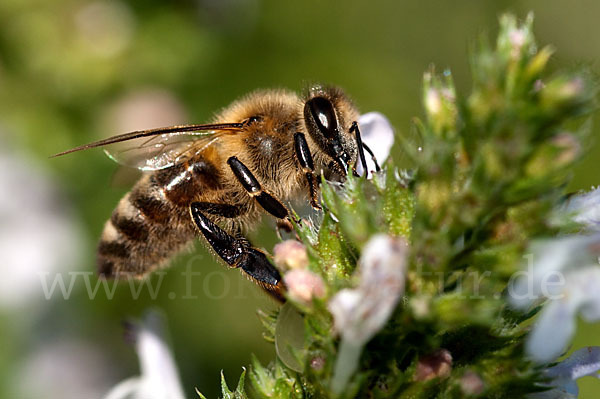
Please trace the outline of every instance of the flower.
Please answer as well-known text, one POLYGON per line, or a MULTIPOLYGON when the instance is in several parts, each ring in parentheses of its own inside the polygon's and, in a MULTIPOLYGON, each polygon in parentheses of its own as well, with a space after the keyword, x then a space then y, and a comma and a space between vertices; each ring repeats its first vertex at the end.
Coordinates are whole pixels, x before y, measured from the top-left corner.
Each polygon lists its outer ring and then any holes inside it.
POLYGON ((533 360, 542 363, 552 361, 563 352, 573 336, 576 328, 576 317, 578 313, 586 321, 591 322, 600 320, 600 268, 598 262, 600 251, 600 188, 588 193, 574 196, 559 212, 572 215, 573 220, 583 225, 591 234, 569 236, 537 243, 532 246, 533 255, 527 272, 519 272, 520 276, 509 286, 510 302, 515 308, 524 310, 529 308, 540 299, 545 298, 551 300, 543 309, 526 343, 526 351, 533 360))
POLYGON ((142 325, 133 330, 138 355, 140 362, 141 376, 128 379, 123 381, 117 385, 106 395, 104 399, 120 399, 124 398, 137 399, 183 399, 184 395, 174 360, 169 348, 164 340, 163 323, 162 317, 155 312, 148 312, 143 319, 142 325))
POLYGON ((509 301, 515 308, 525 310, 529 308, 541 299, 548 299, 549 303, 543 309, 526 342, 526 351, 533 360, 540 363, 545 363, 553 360, 563 352, 575 332, 576 315, 580 314, 588 322, 600 320, 600 269, 597 258, 600 248, 600 234, 585 236, 572 236, 538 243, 532 247, 533 255, 527 272, 518 272, 519 276, 509 287, 509 301))
POLYGON ((558 211, 562 214, 572 215, 573 220, 585 227, 587 234, 568 236, 536 243, 531 247, 532 253, 527 272, 518 272, 519 276, 509 286, 509 302, 517 309, 526 310, 543 298, 549 300, 542 310, 527 340, 525 348, 532 360, 541 363, 550 362, 563 353, 575 332, 576 326, 576 317, 578 313, 585 321, 592 322, 600 320, 600 268, 599 264, 600 246, 600 188, 588 193, 572 197, 566 205, 558 211))
POLYGON ((566 359, 556 365, 545 370, 543 374, 553 380, 547 385, 554 388, 546 391, 529 395, 530 399, 561 399, 576 398, 578 394, 578 388, 576 382, 577 379, 587 376, 593 376, 600 378, 599 372, 600 370, 600 347, 596 346, 590 346, 578 350, 566 359))
POLYGON ((305 269, 296 269, 290 271, 284 275, 284 281, 288 290, 288 293, 291 299, 302 304, 308 305, 312 302, 313 298, 322 298, 325 294, 325 286, 321 277, 305 269))
POLYGON ((566 212, 573 213, 573 219, 577 222, 588 228, 590 230, 600 232, 600 188, 597 188, 587 193, 573 196, 566 205, 566 212))
POLYGON ((406 260, 408 249, 407 242, 403 238, 392 237, 382 234, 377 234, 365 246, 359 265, 360 282, 357 288, 340 290, 330 301, 328 307, 334 318, 335 329, 346 339, 358 345, 364 345, 375 333, 381 329, 388 319, 404 291, 406 260))
MULTIPOLYGON (((358 121, 360 128, 362 141, 372 150, 379 164, 381 164, 388 156, 391 148, 394 142, 394 131, 388 119, 380 113, 376 112, 370 112, 360 116, 358 121)), ((368 171, 375 171, 375 165, 368 153, 365 153, 368 171)), ((357 172, 362 175, 363 171, 361 162, 358 162, 357 168, 357 172)))
POLYGON ((371 238, 365 246, 358 266, 359 282, 357 288, 340 290, 329 302, 328 307, 334 318, 334 328, 342 337, 336 361, 332 387, 333 392, 338 393, 342 391, 357 368, 360 354, 365 343, 369 340, 384 326, 404 291, 406 267, 408 248, 406 241, 402 238, 388 236, 383 234, 378 234, 371 238))

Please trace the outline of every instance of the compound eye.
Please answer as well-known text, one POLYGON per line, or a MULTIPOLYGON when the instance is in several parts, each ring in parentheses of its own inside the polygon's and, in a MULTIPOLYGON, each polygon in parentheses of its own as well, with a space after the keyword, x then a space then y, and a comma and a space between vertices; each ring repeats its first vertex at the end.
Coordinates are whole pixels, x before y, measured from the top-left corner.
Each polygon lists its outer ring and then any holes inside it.
POLYGON ((319 130, 326 138, 330 139, 335 137, 337 129, 337 122, 335 112, 332 103, 328 100, 322 97, 315 97, 308 101, 306 105, 309 109, 314 120, 319 130))

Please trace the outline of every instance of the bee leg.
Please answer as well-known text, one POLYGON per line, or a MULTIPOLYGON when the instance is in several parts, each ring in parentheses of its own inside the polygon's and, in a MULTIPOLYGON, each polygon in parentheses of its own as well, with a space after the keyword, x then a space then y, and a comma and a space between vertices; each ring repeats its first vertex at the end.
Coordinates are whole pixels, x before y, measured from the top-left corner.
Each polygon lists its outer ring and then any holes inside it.
POLYGON ((367 145, 363 143, 363 146, 366 151, 371 155, 371 158, 375 165, 376 170, 377 172, 381 171, 381 169, 375 156, 373 152, 367 145))
POLYGON ((358 156, 355 165, 355 168, 359 161, 359 159, 365 172, 365 176, 368 176, 368 171, 361 135, 356 121, 354 121, 350 128, 350 133, 354 132, 355 136, 356 144, 357 144, 358 156))
POLYGON ((281 241, 283 240, 282 231, 289 234, 293 231, 293 226, 292 224, 289 220, 285 219, 278 219, 276 223, 276 233, 279 240, 281 241))
POLYGON ((234 156, 231 156, 227 161, 237 179, 250 196, 254 197, 264 210, 279 219, 284 219, 290 215, 289 211, 281 202, 268 192, 264 191, 258 181, 246 166, 234 156))
POLYGON ((294 140, 295 152, 298 159, 307 179, 310 192, 310 198, 311 206, 315 209, 320 210, 321 208, 318 202, 318 183, 314 170, 314 164, 304 133, 296 133, 294 136, 294 140))
POLYGON ((214 223, 203 213, 204 207, 203 203, 193 202, 190 207, 190 211, 194 222, 209 244, 220 258, 231 267, 240 268, 253 280, 275 298, 280 301, 284 301, 283 292, 285 288, 279 272, 268 260, 265 253, 252 246, 246 238, 235 238, 226 232, 214 223))
POLYGON ((293 226, 291 222, 289 220, 285 219, 278 219, 276 223, 277 228, 286 232, 289 233, 293 231, 293 226))

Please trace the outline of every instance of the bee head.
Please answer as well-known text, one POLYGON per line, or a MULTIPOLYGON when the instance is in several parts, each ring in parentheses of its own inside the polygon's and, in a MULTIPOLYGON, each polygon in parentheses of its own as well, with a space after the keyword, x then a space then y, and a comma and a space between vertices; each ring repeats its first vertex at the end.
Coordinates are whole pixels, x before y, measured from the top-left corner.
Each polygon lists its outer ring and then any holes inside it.
POLYGON ((354 137, 350 130, 351 123, 358 119, 358 112, 345 94, 339 88, 325 88, 318 86, 310 89, 304 108, 304 119, 308 133, 315 143, 326 156, 325 163, 330 164, 334 170, 344 176, 353 165, 357 155, 357 145, 354 137))

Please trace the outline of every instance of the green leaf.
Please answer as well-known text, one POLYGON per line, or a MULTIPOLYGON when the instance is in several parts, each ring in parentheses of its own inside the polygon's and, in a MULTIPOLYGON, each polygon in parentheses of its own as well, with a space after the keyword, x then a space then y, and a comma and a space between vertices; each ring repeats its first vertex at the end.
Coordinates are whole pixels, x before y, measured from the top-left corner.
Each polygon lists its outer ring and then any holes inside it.
POLYGON ((334 216, 328 213, 324 213, 319 232, 319 242, 317 249, 320 257, 318 268, 324 272, 329 281, 346 278, 351 274, 355 267, 355 257, 349 247, 345 238, 340 232, 338 228, 339 224, 334 220, 334 216))
POLYGON ((238 383, 236 390, 232 392, 228 387, 224 375, 221 370, 221 381, 222 399, 248 399, 244 389, 244 385, 246 370, 244 367, 238 383))
POLYGON ((270 397, 273 393, 275 385, 275 380, 272 375, 271 372, 262 366, 259 361, 254 354, 252 354, 251 361, 251 366, 249 376, 249 381, 250 385, 255 392, 262 397, 270 397))

